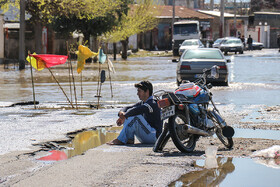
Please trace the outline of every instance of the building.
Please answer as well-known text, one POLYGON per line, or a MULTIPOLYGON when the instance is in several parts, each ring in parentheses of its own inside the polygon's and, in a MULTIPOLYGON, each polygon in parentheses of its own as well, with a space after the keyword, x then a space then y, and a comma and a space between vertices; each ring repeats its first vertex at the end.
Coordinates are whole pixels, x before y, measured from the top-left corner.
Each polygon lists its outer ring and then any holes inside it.
MULTIPOLYGON (((175 6, 183 6, 187 8, 193 8, 191 9, 195 8, 196 5, 197 7, 197 0, 175 0, 175 6)), ((165 5, 173 5, 173 0, 162 0, 162 3, 165 5)))
POLYGON ((277 48, 278 47, 277 42, 277 35, 280 34, 280 12, 254 12, 254 16, 251 17, 251 27, 255 28, 255 31, 259 33, 258 35, 258 39, 255 39, 262 42, 266 45, 267 44, 269 44, 268 47, 275 48, 277 48))
MULTIPOLYGON (((151 31, 145 33, 145 35, 138 35, 138 47, 143 49, 152 50, 158 49, 163 50, 169 50, 173 47, 171 45, 172 35, 171 30, 173 14, 173 6, 167 6, 157 6, 156 8, 161 10, 159 16, 156 16, 159 20, 158 26, 151 31)), ((200 26, 203 40, 208 40, 212 38, 212 31, 211 24, 213 20, 213 16, 203 14, 192 9, 187 8, 182 6, 175 6, 175 21, 184 20, 196 20, 200 22, 200 26)))
MULTIPOLYGON (((249 20, 248 16, 246 16, 236 15, 236 27, 237 31, 235 31, 234 26, 234 18, 235 18, 234 14, 224 13, 224 36, 223 34, 224 37, 231 36, 235 36, 242 35, 246 36, 247 34, 247 28, 249 23, 248 18, 249 20)), ((214 17, 213 22, 211 25, 212 27, 212 32, 213 40, 215 40, 220 37, 220 11, 212 11, 202 10, 198 10, 198 12, 214 17)))
MULTIPOLYGON (((12 9, 4 14, 0 14, 0 64, 5 62, 8 63, 11 61, 18 61, 19 55, 19 33, 20 25, 18 15, 19 11, 15 9, 12 9)), ((36 43, 34 31, 34 27, 28 20, 30 17, 30 15, 26 15, 25 20, 26 18, 25 42, 25 56, 27 56, 29 50, 32 54, 34 52, 39 53, 62 54, 67 54, 67 47, 65 43, 66 40, 73 41, 75 42, 75 39, 71 38, 67 38, 63 37, 56 33, 54 33, 50 28, 49 30, 45 28, 41 29, 42 30, 41 39, 42 39, 42 35, 47 37, 45 45, 42 40, 41 51, 35 51, 35 43, 36 43), (47 50, 42 50, 45 49, 47 50)))

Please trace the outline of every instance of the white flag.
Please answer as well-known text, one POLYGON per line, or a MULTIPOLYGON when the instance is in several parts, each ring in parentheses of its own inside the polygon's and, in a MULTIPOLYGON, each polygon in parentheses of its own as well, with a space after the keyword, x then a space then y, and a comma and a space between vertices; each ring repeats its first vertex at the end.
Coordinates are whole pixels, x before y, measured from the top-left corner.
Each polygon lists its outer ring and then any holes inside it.
POLYGON ((108 64, 110 72, 116 73, 115 69, 113 65, 113 64, 109 58, 108 59, 108 64))

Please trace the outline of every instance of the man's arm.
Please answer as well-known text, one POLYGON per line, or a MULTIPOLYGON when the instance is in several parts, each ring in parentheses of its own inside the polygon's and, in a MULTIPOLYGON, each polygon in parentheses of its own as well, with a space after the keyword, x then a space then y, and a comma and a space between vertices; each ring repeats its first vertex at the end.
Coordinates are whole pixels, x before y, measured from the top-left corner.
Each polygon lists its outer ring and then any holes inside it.
POLYGON ((124 107, 119 111, 118 115, 120 115, 120 112, 124 112, 125 113, 130 109, 138 106, 141 105, 141 101, 137 103, 129 106, 124 107))
POLYGON ((125 118, 127 118, 131 116, 141 115, 145 113, 148 113, 149 112, 149 108, 145 105, 147 105, 146 103, 143 105, 141 105, 128 109, 126 113, 125 111, 124 117, 125 115, 125 118))
POLYGON ((138 107, 136 106, 141 106, 141 102, 139 102, 135 104, 130 106, 125 107, 120 110, 118 114, 119 117, 117 121, 116 122, 118 126, 121 126, 124 122, 127 117, 125 115, 127 111, 132 110, 132 109, 138 107))

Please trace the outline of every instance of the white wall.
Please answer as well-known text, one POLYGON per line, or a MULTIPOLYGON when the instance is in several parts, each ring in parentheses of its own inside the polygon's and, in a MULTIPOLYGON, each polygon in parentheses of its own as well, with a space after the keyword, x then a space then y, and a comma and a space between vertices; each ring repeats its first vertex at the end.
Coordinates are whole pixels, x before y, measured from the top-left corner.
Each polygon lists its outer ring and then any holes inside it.
POLYGON ((129 37, 129 41, 128 45, 129 49, 134 50, 132 49, 137 49, 137 34, 133 35, 129 37))
POLYGON ((270 26, 268 25, 265 26, 263 25, 259 26, 256 26, 254 30, 248 30, 247 35, 245 35, 245 39, 246 37, 247 39, 250 34, 251 36, 256 42, 260 42, 263 43, 265 48, 269 48, 270 46, 270 26))
POLYGON ((4 26, 4 21, 3 17, 5 16, 1 15, 0 16, 0 62, 1 64, 4 58, 4 31, 3 24, 4 26))

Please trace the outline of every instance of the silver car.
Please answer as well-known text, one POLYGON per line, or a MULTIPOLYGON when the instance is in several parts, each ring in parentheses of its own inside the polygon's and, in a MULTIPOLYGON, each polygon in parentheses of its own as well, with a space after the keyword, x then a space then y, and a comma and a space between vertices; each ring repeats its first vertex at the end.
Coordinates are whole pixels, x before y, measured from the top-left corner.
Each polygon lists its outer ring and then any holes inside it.
POLYGON ((225 86, 229 85, 228 84, 228 73, 227 62, 231 61, 226 59, 225 58, 223 54, 219 49, 215 48, 200 48, 198 49, 190 49, 184 52, 181 56, 177 65, 177 85, 180 85, 184 80, 189 81, 193 81, 200 77, 203 73, 203 69, 207 68, 208 69, 215 65, 219 66, 219 79, 207 78, 207 82, 209 82, 220 85, 225 86))
POLYGON ((235 55, 238 51, 240 53, 238 54, 243 54, 244 48, 244 46, 241 40, 242 39, 236 38, 229 38, 224 40, 223 40, 220 45, 219 49, 223 52, 224 52, 225 56, 228 52, 235 52, 235 55))
POLYGON ((204 48, 204 46, 202 42, 198 39, 187 39, 189 40, 184 40, 184 42, 180 45, 179 50, 179 55, 182 55, 183 52, 188 49, 203 48, 204 48))
POLYGON ((221 43, 225 38, 217 38, 219 39, 215 40, 215 42, 214 42, 212 47, 215 48, 219 48, 221 43))

